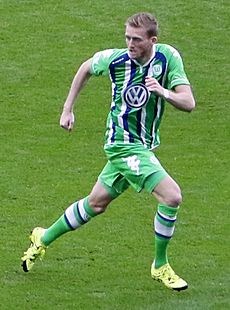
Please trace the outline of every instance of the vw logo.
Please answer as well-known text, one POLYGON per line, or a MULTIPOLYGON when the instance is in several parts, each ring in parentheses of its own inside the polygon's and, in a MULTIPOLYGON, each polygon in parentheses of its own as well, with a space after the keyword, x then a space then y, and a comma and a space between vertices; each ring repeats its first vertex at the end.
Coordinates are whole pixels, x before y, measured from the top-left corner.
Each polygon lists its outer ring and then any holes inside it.
POLYGON ((150 93, 146 87, 146 86, 140 83, 139 84, 135 84, 128 87, 124 90, 122 95, 123 97, 124 102, 129 106, 133 108, 139 108, 143 106, 148 102, 150 95, 150 93))

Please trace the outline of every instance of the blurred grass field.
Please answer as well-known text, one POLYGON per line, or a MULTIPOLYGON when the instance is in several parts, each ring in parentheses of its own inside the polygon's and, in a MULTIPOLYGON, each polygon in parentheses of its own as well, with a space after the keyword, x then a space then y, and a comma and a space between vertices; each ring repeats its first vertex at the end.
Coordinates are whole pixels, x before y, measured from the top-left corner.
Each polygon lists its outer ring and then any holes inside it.
POLYGON ((28 1, 2 0, 0 4, 0 35, 1 49, 0 78, 1 82, 0 111, 1 174, 0 183, 1 210, 0 227, 1 240, 0 275, 0 309, 66 309, 96 310, 209 309, 230 309, 229 284, 229 197, 230 174, 229 169, 230 147, 229 80, 229 18, 230 4, 228 0, 192 1, 149 1, 110 1, 100 0, 28 1), (49 226, 60 215, 71 202, 88 194, 105 162, 103 150, 104 124, 110 105, 110 84, 107 78, 93 78, 80 96, 76 110, 77 122, 74 130, 70 135, 59 128, 59 116, 72 79, 79 65, 96 51, 111 47, 124 47, 124 24, 126 17, 138 11, 149 11, 156 14, 161 26, 160 41, 173 45, 181 51, 197 102, 197 109, 191 114, 182 113, 168 106, 161 129, 162 144, 158 151, 159 159, 182 187, 184 200, 180 210, 176 234, 170 245, 169 253, 172 265, 190 284, 189 290, 177 294, 150 280, 150 269, 153 253, 152 221, 155 211, 156 201, 146 193, 137 194, 131 189, 112 203, 108 211, 78 231, 57 240, 49 249, 44 261, 37 264, 29 274, 23 273, 20 267, 20 258, 28 243, 28 234, 35 225, 49 226))

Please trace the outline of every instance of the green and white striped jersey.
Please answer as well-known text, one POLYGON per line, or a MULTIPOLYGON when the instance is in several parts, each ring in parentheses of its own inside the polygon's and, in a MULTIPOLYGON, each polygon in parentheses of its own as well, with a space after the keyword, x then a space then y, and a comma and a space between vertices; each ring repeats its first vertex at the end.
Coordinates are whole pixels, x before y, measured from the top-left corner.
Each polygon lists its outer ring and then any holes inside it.
POLYGON ((155 44, 153 50, 152 57, 146 64, 142 65, 129 58, 128 49, 110 49, 98 52, 92 57, 91 72, 94 75, 109 75, 112 83, 112 99, 111 108, 107 120, 107 126, 105 138, 105 147, 115 144, 142 143, 145 148, 151 149, 156 147, 160 144, 159 135, 159 127, 164 110, 164 100, 152 92, 150 93, 145 86, 145 77, 150 76, 155 77, 164 88, 171 89, 178 85, 185 84, 189 85, 189 82, 184 71, 183 63, 180 55, 176 49, 169 45, 163 44, 155 44))

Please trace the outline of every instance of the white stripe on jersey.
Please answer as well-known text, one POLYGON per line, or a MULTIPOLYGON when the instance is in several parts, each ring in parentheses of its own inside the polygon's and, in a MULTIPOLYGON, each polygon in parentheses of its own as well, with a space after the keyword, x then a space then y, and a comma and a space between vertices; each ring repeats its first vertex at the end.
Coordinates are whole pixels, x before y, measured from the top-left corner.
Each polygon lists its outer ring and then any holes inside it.
POLYGON ((112 142, 112 138, 114 131, 113 126, 113 122, 111 117, 110 119, 109 126, 108 139, 108 143, 111 144, 112 142))
MULTIPOLYGON (((131 69, 131 60, 128 60, 125 64, 125 79, 123 84, 123 88, 122 91, 124 91, 124 88, 125 90, 130 79, 131 69)), ((121 98, 122 102, 121 107, 121 111, 118 116, 118 122, 120 127, 124 129, 124 122, 123 117, 126 111, 127 107, 126 103, 121 98)), ((129 134, 128 132, 124 130, 124 143, 129 143, 129 134)))
MULTIPOLYGON (((155 129, 157 121, 160 119, 161 112, 162 108, 162 104, 163 98, 159 96, 158 98, 157 105, 157 114, 155 119, 153 123, 152 130, 152 143, 150 147, 151 149, 154 148, 154 143, 156 134, 155 129)), ((166 78, 167 67, 166 65, 165 71, 162 82, 162 86, 164 87, 165 80, 166 78)))
POLYGON ((160 117, 162 105, 162 97, 158 97, 157 106, 157 114, 153 122, 152 133, 152 143, 150 147, 151 148, 155 147, 154 146, 154 143, 156 134, 155 130, 156 124, 160 117))
MULTIPOLYGON (((146 116, 147 118, 146 109, 146 104, 143 108, 142 106, 141 113, 141 131, 140 136, 143 142, 145 148, 147 148, 147 143, 145 138, 146 134, 146 116)), ((148 70, 147 76, 152 76, 153 72, 152 65, 151 63, 148 70)), ((154 61, 153 59, 152 63, 154 61)))
MULTIPOLYGON (((116 86, 114 82, 112 82, 112 94, 112 98, 116 97, 115 96, 115 90, 116 86)), ((115 105, 114 99, 111 104, 111 108, 113 108, 115 105)), ((112 78, 110 74, 110 76, 111 82, 112 80, 112 78)))
POLYGON ((143 142, 145 148, 147 148, 147 145, 145 137, 146 133, 145 125, 146 121, 146 104, 141 110, 141 131, 140 135, 143 142))
MULTIPOLYGON (((111 117, 110 120, 109 126, 108 139, 108 144, 110 144, 113 142, 111 141, 114 131, 113 126, 113 122, 111 117)), ((112 82, 112 99, 115 97, 115 90, 116 86, 115 83, 112 82)), ((111 103, 111 111, 115 106, 115 104, 114 99, 111 103)), ((112 81, 112 78, 110 73, 110 80, 112 81)))

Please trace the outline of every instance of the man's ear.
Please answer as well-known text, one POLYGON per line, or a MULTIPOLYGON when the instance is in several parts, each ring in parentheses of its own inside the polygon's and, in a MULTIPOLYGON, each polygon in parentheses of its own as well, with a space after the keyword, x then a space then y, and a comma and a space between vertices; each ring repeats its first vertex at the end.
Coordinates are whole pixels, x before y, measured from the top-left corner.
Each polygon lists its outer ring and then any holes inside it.
POLYGON ((152 36, 154 37, 151 37, 152 43, 155 44, 158 42, 158 38, 156 36, 152 36))

